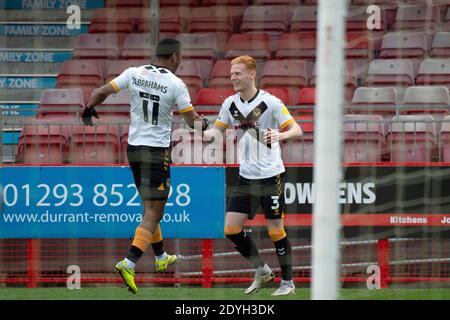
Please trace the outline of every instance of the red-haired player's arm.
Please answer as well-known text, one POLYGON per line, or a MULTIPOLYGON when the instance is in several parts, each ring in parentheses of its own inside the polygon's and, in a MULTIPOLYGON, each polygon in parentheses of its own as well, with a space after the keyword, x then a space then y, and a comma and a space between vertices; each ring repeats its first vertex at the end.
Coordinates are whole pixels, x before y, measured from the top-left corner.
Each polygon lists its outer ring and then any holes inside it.
POLYGON ((292 140, 300 138, 303 133, 301 128, 295 120, 291 119, 294 121, 289 121, 284 127, 280 128, 283 132, 280 132, 276 130, 267 130, 264 134, 264 142, 269 143, 278 142, 276 141, 292 140))

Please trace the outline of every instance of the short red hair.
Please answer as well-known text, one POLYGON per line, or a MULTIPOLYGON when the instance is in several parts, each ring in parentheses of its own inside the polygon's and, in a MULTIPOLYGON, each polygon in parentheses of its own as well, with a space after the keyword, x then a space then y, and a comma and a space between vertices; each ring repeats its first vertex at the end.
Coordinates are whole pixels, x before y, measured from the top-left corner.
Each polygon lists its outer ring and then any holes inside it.
POLYGON ((232 65, 236 64, 240 64, 243 63, 249 70, 257 72, 256 71, 256 62, 254 58, 250 56, 246 55, 242 56, 240 56, 233 59, 231 62, 232 65))

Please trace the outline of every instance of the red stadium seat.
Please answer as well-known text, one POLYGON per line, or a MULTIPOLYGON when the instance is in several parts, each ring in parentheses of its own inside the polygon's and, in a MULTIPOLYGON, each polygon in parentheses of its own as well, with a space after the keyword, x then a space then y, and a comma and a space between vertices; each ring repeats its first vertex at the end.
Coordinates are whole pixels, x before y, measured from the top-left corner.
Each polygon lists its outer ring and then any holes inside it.
POLYGON ((153 53, 153 49, 150 42, 151 38, 149 34, 140 33, 138 34, 131 33, 126 36, 121 53, 121 57, 124 59, 150 59, 153 53))
POLYGON ((89 33, 106 33, 110 32, 119 33, 129 33, 134 31, 136 27, 136 21, 135 17, 138 16, 139 12, 142 11, 142 8, 136 7, 130 8, 127 7, 123 8, 103 8, 95 9, 92 16, 89 27, 89 33))
MULTIPOLYGON (((283 33, 278 41, 277 49, 275 53, 275 58, 280 59, 316 59, 317 50, 316 45, 317 45, 316 32, 295 32, 296 33, 283 33)), ((379 49, 381 44, 382 34, 375 32, 346 32, 346 57, 350 59, 371 59, 379 49)))
POLYGON ((209 79, 212 68, 217 58, 218 50, 218 40, 217 35, 213 33, 199 34, 191 34, 183 33, 176 36, 176 39, 180 41, 182 45, 182 55, 184 59, 194 60, 198 62, 201 72, 203 79, 209 79))
POLYGON ((150 64, 150 61, 145 59, 137 59, 135 60, 124 60, 108 61, 106 64, 105 79, 105 83, 108 83, 128 68, 133 67, 137 67, 150 64))
POLYGON ((374 31, 367 32, 361 31, 354 32, 346 32, 346 40, 345 53, 347 59, 373 59, 376 55, 376 54, 380 49, 383 33, 374 31))
POLYGON ((210 106, 213 105, 218 106, 222 105, 222 104, 226 98, 230 96, 235 94, 234 90, 230 88, 202 88, 198 93, 196 105, 197 110, 197 106, 206 105, 210 106))
POLYGON ((285 105, 289 105, 289 89, 287 86, 286 88, 282 87, 267 87, 263 89, 263 90, 267 92, 280 99, 285 105))
POLYGON ((218 47, 217 43, 218 39, 214 33, 194 34, 184 33, 177 35, 176 39, 180 41, 183 49, 182 53, 183 57, 190 59, 207 59, 215 61, 217 57, 218 47))
POLYGON ((285 163, 313 163, 314 159, 314 122, 313 117, 303 117, 297 120, 303 132, 302 136, 297 140, 293 140, 285 142, 280 143, 281 151, 282 158, 285 163))
POLYGON ((18 161, 22 163, 33 164, 61 164, 67 162, 67 156, 68 134, 65 126, 58 123, 53 124, 46 121, 32 120, 23 127, 18 144, 18 161))
POLYGON ((421 32, 395 32, 391 33, 388 33, 383 36, 379 57, 383 59, 404 58, 423 58, 426 54, 428 50, 428 41, 425 33, 421 32))
POLYGON ((384 153, 385 141, 385 126, 383 122, 383 117, 379 115, 346 115, 343 117, 344 125, 344 162, 381 162, 384 153))
POLYGON ((218 60, 214 65, 211 74, 211 79, 209 85, 209 87, 214 88, 232 88, 230 77, 231 64, 231 60, 218 60))
POLYGON ((239 56, 244 55, 249 55, 256 59, 263 60, 269 60, 271 57, 270 36, 266 33, 256 33, 252 34, 234 34, 229 38, 226 49, 225 56, 226 59, 232 59, 239 56))
POLYGON ((182 79, 185 83, 188 88, 189 92, 191 98, 194 105, 196 101, 197 92, 203 88, 203 81, 199 65, 195 60, 190 60, 184 59, 176 71, 176 75, 182 79))
POLYGON ((120 55, 120 51, 118 43, 118 39, 117 35, 113 33, 109 33, 101 34, 100 33, 90 34, 80 34, 76 40, 75 47, 73 53, 73 59, 108 59, 113 60, 117 59, 120 55))
POLYGON ((421 113, 445 116, 449 113, 450 106, 449 91, 445 86, 412 86, 407 88, 404 94, 403 102, 400 108, 400 114, 416 114, 421 113))
POLYGON ((96 106, 96 110, 99 116, 101 121, 104 121, 105 116, 110 116, 114 117, 118 120, 125 119, 130 117, 130 95, 129 90, 121 90, 120 92, 109 95, 105 101, 100 104, 96 106))
POLYGON ((290 28, 290 32, 314 31, 316 31, 317 27, 317 19, 318 21, 317 13, 318 9, 317 6, 301 6, 296 8, 293 14, 290 28))
POLYGON ((379 59, 375 60, 372 60, 369 65, 368 73, 364 81, 366 86, 401 86, 405 87, 409 86, 414 85, 414 74, 413 65, 411 61, 406 59, 379 59))
POLYGON ((233 27, 232 32, 239 32, 239 26, 241 25, 244 12, 248 5, 246 1, 227 1, 225 0, 211 1, 206 0, 201 3, 202 6, 201 9, 207 12, 217 11, 217 14, 213 14, 222 16, 219 21, 223 21, 224 18, 231 18, 232 23, 233 27), (226 11, 224 10, 226 7, 226 11))
POLYGON ((367 37, 368 32, 347 32, 346 37, 345 54, 347 59, 372 59, 374 56, 374 49, 370 46, 369 41, 367 37))
POLYGON ((43 118, 48 119, 56 117, 60 118, 61 117, 74 118, 79 117, 79 113, 85 105, 82 89, 74 88, 72 89, 46 89, 42 92, 36 118, 43 118))
POLYGON ((450 162, 450 116, 447 116, 442 119, 442 121, 440 133, 440 148, 441 152, 440 157, 440 161, 446 162, 450 162))
POLYGON ((295 104, 295 97, 297 96, 298 90, 308 85, 308 69, 307 62, 303 60, 270 60, 265 64, 260 82, 260 87, 263 88, 269 87, 274 88, 274 87, 289 88, 289 105, 295 104))
POLYGON ((450 58, 450 32, 437 32, 434 37, 432 43, 430 51, 429 56, 433 58, 450 58))
POLYGON ((396 113, 397 106, 399 101, 397 90, 395 87, 358 87, 355 91, 350 107, 348 108, 347 113, 358 114, 377 114, 391 119, 396 113))
POLYGON ((221 106, 225 99, 235 94, 234 90, 229 88, 203 88, 198 91, 195 107, 196 111, 200 114, 209 116, 213 115, 217 116, 219 112, 221 106))
POLYGON ((316 92, 316 88, 312 88, 308 87, 307 88, 303 88, 299 91, 298 102, 299 104, 308 105, 314 105, 316 102, 316 95, 315 97, 316 92))
POLYGON ((408 30, 435 31, 439 29, 441 24, 440 9, 436 6, 430 6, 426 4, 416 4, 414 5, 402 5, 398 7, 395 18, 395 21, 392 26, 392 30, 408 30))
POLYGON ((118 125, 116 124, 96 124, 95 126, 73 125, 71 140, 69 150, 70 158, 70 162, 74 164, 87 164, 85 163, 108 164, 117 163, 119 146, 118 125))
POLYGON ((83 59, 79 60, 65 60, 61 66, 57 79, 56 87, 59 89, 77 88, 83 90, 84 99, 86 103, 89 101, 92 91, 96 88, 104 84, 104 76, 106 68, 106 60, 100 59, 89 60, 87 59, 83 59))
MULTIPOLYGON (((345 69, 345 79, 344 77, 345 85, 345 100, 349 101, 352 99, 354 91, 358 85, 358 79, 360 76, 360 69, 357 65, 356 60, 346 60, 345 69)), ((309 80, 309 86, 315 87, 316 85, 317 77, 316 73, 317 73, 316 66, 318 65, 314 65, 313 69, 312 74, 309 80)))
POLYGON ((191 13, 188 24, 187 29, 188 33, 208 33, 212 32, 216 33, 223 33, 227 35, 233 33, 234 29, 233 18, 231 13, 228 7, 224 6, 217 6, 210 9, 203 7, 194 8, 191 13))
POLYGON ((92 87, 99 86, 103 84, 103 61, 89 60, 67 60, 62 63, 57 78, 57 88, 80 86, 80 87, 87 86, 92 87))
POLYGON ((405 115, 393 118, 386 140, 387 145, 385 146, 390 153, 390 161, 395 162, 430 162, 435 158, 436 144, 436 128, 433 116, 429 115, 405 115))
POLYGON ((448 87, 446 88, 450 88, 450 59, 424 59, 420 65, 418 73, 415 80, 416 85, 443 85, 448 87))
MULTIPOLYGON (((185 6, 176 7, 178 6, 170 6, 168 7, 161 7, 159 13, 159 31, 162 33, 167 33, 176 34, 186 32, 186 27, 192 8, 185 6)), ((151 32, 151 20, 149 16, 149 12, 145 9, 143 12, 139 13, 138 17, 140 17, 138 24, 138 32, 147 33, 151 32)))
POLYGON ((280 38, 278 42, 278 47, 275 53, 275 59, 310 59, 315 60, 316 56, 316 36, 315 32, 308 32, 302 33, 298 32, 296 33, 284 33, 280 38))
POLYGON ((296 104, 302 107, 300 108, 295 109, 294 115, 299 115, 303 116, 308 115, 313 115, 314 113, 314 109, 316 101, 315 92, 316 94, 316 88, 307 87, 301 89, 298 94, 297 102, 296 104))
POLYGON ((240 32, 265 32, 271 35, 276 36, 288 31, 289 19, 287 7, 283 6, 270 5, 260 6, 256 5, 254 6, 248 6, 244 12, 242 23, 240 27, 240 32))

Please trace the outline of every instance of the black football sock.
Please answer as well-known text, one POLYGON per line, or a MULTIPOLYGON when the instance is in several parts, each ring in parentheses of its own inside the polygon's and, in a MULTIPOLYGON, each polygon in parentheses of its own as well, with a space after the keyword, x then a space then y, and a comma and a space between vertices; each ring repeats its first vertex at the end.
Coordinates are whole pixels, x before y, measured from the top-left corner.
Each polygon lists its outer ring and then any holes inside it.
POLYGON ((163 241, 158 241, 160 242, 152 243, 151 244, 152 248, 154 252, 155 256, 161 256, 165 252, 164 248, 163 241))
POLYGON ((264 266, 265 262, 261 257, 255 244, 251 238, 243 231, 237 234, 227 235, 227 236, 235 245, 236 250, 241 253, 241 255, 250 261, 253 265, 256 268, 264 266))
POLYGON ((141 257, 143 255, 143 251, 137 247, 133 245, 131 245, 128 256, 126 258, 134 263, 138 263, 137 262, 141 257))
POLYGON ((285 237, 273 243, 275 244, 276 252, 281 270, 281 275, 282 279, 288 281, 292 280, 292 262, 291 245, 287 237, 285 237))

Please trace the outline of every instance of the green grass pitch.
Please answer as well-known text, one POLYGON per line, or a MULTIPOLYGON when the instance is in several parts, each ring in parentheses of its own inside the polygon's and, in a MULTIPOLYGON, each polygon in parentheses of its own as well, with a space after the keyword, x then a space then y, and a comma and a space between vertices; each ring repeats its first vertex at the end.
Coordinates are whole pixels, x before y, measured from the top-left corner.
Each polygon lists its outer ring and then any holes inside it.
MULTIPOLYGON (((310 290, 303 288, 296 289, 296 294, 285 297, 272 297, 271 294, 275 288, 265 288, 253 295, 249 296, 244 294, 244 289, 240 288, 218 288, 206 289, 195 287, 183 287, 177 288, 169 287, 142 287, 136 295, 129 293, 125 288, 115 287, 86 287, 71 290, 61 287, 55 288, 51 287, 30 289, 26 288, 0 288, 0 300, 239 300, 243 301, 260 300, 310 300, 310 290)), ((440 289, 435 288, 431 289, 390 289, 373 290, 363 289, 340 289, 340 300, 450 300, 450 288, 440 289)))

